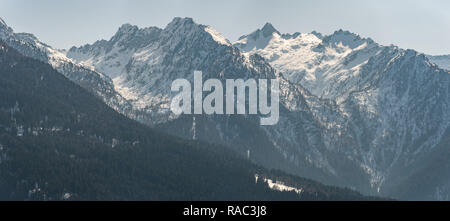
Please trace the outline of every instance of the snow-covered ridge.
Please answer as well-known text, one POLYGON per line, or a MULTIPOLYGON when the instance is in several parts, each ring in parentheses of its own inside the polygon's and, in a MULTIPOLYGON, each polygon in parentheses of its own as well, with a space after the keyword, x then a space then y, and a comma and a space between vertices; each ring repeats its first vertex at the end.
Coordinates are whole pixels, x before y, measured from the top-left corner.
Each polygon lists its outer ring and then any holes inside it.
MULTIPOLYGON (((52 65, 56 69, 60 69, 60 67, 70 63, 80 68, 84 68, 84 67, 76 63, 71 59, 66 56, 64 51, 54 48, 40 41, 37 37, 30 33, 14 33, 12 28, 8 27, 4 21, 0 19, 0 24, 2 28, 0 32, 1 39, 7 42, 10 41, 14 41, 18 44, 24 45, 24 47, 32 47, 36 50, 43 54, 48 60, 44 61, 52 65)), ((102 74, 97 72, 96 74, 103 77, 102 74)), ((38 60, 42 60, 44 58, 38 58, 38 60)))
POLYGON ((109 40, 98 41, 91 45, 87 45, 77 48, 73 47, 67 52, 67 56, 80 64, 90 67, 99 72, 106 74, 113 80, 115 88, 122 96, 133 103, 133 107, 152 116, 152 119, 143 120, 150 125, 158 122, 163 122, 174 117, 168 109, 172 94, 170 90, 170 83, 177 78, 192 79, 192 73, 194 69, 201 69, 204 74, 218 77, 226 75, 235 75, 234 71, 225 71, 227 62, 230 67, 239 66, 241 71, 250 73, 253 66, 250 56, 245 57, 224 37, 211 27, 195 23, 191 18, 175 18, 163 29, 155 27, 141 28, 128 24, 122 25, 114 36, 109 40))
POLYGON ((231 44, 222 34, 218 32, 210 26, 206 26, 204 30, 210 34, 213 38, 213 39, 219 43, 226 45, 231 45, 231 44))
POLYGON ((112 80, 108 77, 82 64, 80 64, 67 57, 65 51, 56 49, 42 42, 35 36, 29 33, 16 33, 1 20, 0 25, 0 39, 2 40, 11 47, 17 50, 24 55, 41 61, 49 64, 60 73, 101 99, 110 106, 119 112, 128 115, 132 114, 132 109, 126 100, 117 93, 114 89, 112 80))
MULTIPOLYGON (((358 74, 362 65, 367 62, 369 58, 380 52, 381 47, 370 39, 364 39, 359 36, 346 31, 339 30, 331 35, 324 37, 317 32, 309 33, 281 34, 277 31, 273 31, 268 35, 263 35, 262 31, 258 30, 249 35, 245 35, 233 44, 245 52, 252 54, 258 54, 262 56, 274 67, 281 72, 289 80, 294 83, 299 83, 315 95, 319 97, 328 98, 335 98, 340 95, 336 90, 333 85, 339 85, 335 82, 353 81, 358 79, 358 74)), ((270 30, 275 30, 272 25, 270 30)))

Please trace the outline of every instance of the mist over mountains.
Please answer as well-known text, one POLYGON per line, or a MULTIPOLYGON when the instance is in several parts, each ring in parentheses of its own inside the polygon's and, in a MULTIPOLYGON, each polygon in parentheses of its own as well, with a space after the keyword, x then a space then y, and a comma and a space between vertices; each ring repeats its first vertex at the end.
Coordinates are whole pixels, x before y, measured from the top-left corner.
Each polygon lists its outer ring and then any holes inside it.
POLYGON ((402 199, 438 200, 447 199, 450 195, 449 162, 444 158, 449 154, 450 116, 450 73, 447 69, 445 56, 433 57, 394 46, 379 45, 370 38, 364 38, 348 31, 339 30, 330 35, 323 35, 317 32, 284 34, 268 23, 262 28, 242 36, 238 41, 232 43, 210 26, 198 24, 190 18, 176 18, 164 28, 153 27, 141 28, 128 24, 123 24, 109 40, 102 40, 66 51, 61 51, 41 42, 31 34, 15 33, 2 20, 0 24, 0 39, 24 55, 49 64, 59 72, 91 93, 119 113, 153 128, 186 139, 197 140, 225 146, 243 156, 249 155, 249 160, 261 166, 316 180, 328 184, 352 188, 366 194, 392 197, 402 199), (168 108, 174 94, 170 90, 171 82, 178 78, 193 79, 193 70, 202 70, 204 78, 217 78, 223 80, 231 78, 271 78, 280 80, 280 119, 278 124, 271 126, 260 126, 258 117, 249 115, 204 115, 196 116, 188 115, 174 116, 168 108))

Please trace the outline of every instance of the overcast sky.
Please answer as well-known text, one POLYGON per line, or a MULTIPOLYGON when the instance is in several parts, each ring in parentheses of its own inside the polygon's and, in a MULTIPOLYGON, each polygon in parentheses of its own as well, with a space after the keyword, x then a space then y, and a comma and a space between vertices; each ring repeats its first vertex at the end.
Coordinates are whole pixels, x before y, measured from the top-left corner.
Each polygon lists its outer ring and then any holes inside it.
POLYGON ((263 26, 267 22, 271 22, 281 33, 308 32, 315 30, 324 34, 329 34, 341 28, 359 34, 364 37, 369 37, 384 45, 394 44, 404 48, 411 48, 429 54, 450 54, 450 1, 446 0, 309 0, 280 0, 276 1, 260 0, 223 0, 219 1, 209 0, 133 0, 122 1, 116 0, 79 0, 73 1, 51 0, 0 0, 0 17, 17 32, 29 32, 34 34, 42 41, 58 48, 67 48, 93 42, 99 39, 109 39, 122 23, 130 23, 142 27, 153 26, 164 27, 175 17, 192 17, 198 23, 210 25, 232 41, 263 26))

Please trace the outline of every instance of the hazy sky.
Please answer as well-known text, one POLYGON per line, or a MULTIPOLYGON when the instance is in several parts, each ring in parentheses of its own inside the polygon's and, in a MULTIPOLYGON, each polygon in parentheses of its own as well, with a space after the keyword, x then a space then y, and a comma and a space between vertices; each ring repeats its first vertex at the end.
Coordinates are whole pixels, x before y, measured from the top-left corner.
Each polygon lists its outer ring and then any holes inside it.
POLYGON ((0 0, 0 17, 17 32, 31 32, 44 42, 58 48, 67 48, 93 42, 99 39, 109 39, 122 23, 131 23, 141 27, 152 26, 164 27, 175 17, 192 17, 198 23, 210 25, 232 41, 263 26, 265 22, 271 22, 281 33, 304 32, 310 32, 314 30, 325 34, 329 34, 341 28, 359 34, 364 37, 370 37, 384 45, 394 44, 404 48, 412 48, 428 54, 450 54, 450 1, 446 0, 309 0, 280 0, 276 1, 260 0, 223 0, 219 1, 209 0, 129 0, 125 1, 113 0, 78 0, 74 1, 54 0, 0 0))

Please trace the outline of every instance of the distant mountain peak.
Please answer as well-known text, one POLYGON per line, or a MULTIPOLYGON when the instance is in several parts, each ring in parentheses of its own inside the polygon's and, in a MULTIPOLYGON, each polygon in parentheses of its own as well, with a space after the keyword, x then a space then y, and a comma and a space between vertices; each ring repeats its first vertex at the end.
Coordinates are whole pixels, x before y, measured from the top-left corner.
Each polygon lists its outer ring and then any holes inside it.
POLYGON ((310 33, 323 41, 323 44, 329 45, 335 47, 345 46, 351 49, 355 49, 364 44, 370 45, 376 43, 370 38, 363 38, 357 34, 354 33, 346 30, 340 29, 329 35, 323 35, 314 31, 310 33))
POLYGON ((315 35, 317 38, 322 39, 323 37, 324 36, 320 33, 316 31, 312 31, 311 34, 315 35))
POLYGON ((340 29, 339 29, 332 34, 324 37, 323 39, 324 43, 329 43, 333 44, 340 43, 353 49, 365 43, 369 44, 376 43, 370 38, 363 38, 359 35, 355 33, 346 30, 340 29))
POLYGON ((126 23, 121 25, 115 34, 114 34, 109 41, 101 40, 93 44, 98 47, 103 47, 110 48, 116 43, 124 47, 131 48, 135 48, 142 47, 148 44, 158 36, 161 29, 156 27, 152 27, 140 28, 136 25, 128 24, 130 23, 126 23))
POLYGON ((170 23, 168 25, 179 23, 191 24, 195 23, 193 19, 194 18, 186 17, 174 17, 170 23))
POLYGON ((200 26, 196 23, 195 23, 193 19, 188 17, 183 18, 179 17, 175 17, 166 27, 165 30, 178 30, 187 27, 200 26))
POLYGON ((3 39, 7 37, 8 36, 10 36, 13 32, 12 28, 11 28, 6 24, 2 18, 0 18, 0 39, 3 39))
POLYGON ((175 17, 164 29, 164 32, 173 34, 176 33, 181 34, 185 36, 190 36, 190 34, 196 34, 200 33, 209 35, 215 42, 224 45, 231 46, 232 44, 220 33, 210 26, 199 24, 195 22, 192 18, 187 17, 183 18, 179 17, 175 17))
POLYGON ((126 23, 122 25, 119 28, 118 32, 125 32, 134 30, 138 30, 139 29, 138 26, 134 25, 131 25, 130 23, 126 23))
POLYGON ((276 33, 280 35, 280 32, 279 31, 275 29, 271 23, 267 22, 263 27, 261 30, 263 36, 266 37, 267 37, 273 34, 274 33, 276 33))
POLYGON ((122 38, 124 37, 122 36, 128 36, 132 35, 137 31, 140 29, 137 26, 129 24, 130 23, 126 23, 122 25, 121 25, 118 30, 112 38, 112 40, 118 40, 122 38))
POLYGON ((38 41, 40 40, 34 35, 30 33, 16 33, 16 37, 19 38, 19 39, 29 43, 32 43, 38 41))
POLYGON ((0 28, 4 28, 9 29, 12 31, 12 30, 2 18, 0 16, 0 28))
POLYGON ((3 19, 1 17, 0 19, 0 25, 3 26, 7 26, 3 19))
POLYGON ((256 41, 257 40, 261 38, 267 38, 271 37, 274 33, 278 33, 276 34, 281 35, 281 33, 276 29, 274 27, 271 23, 267 22, 261 29, 258 29, 251 33, 250 34, 241 36, 239 39, 240 40, 247 38, 251 39, 256 41))

